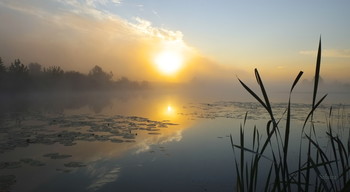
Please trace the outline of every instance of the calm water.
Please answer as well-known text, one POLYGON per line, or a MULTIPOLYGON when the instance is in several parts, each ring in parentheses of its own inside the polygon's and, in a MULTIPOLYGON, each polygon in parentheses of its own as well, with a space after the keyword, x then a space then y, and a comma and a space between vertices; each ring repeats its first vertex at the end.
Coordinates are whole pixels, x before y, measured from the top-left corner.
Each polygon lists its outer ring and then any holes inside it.
MULTIPOLYGON (((2 108, 0 114, 0 165, 1 189, 16 191, 233 191, 235 184, 234 158, 229 138, 230 133, 238 143, 239 124, 243 122, 244 115, 248 111, 247 136, 256 124, 263 133, 268 116, 256 102, 239 102, 234 99, 216 99, 170 93, 152 92, 130 92, 122 95, 100 93, 76 95, 67 94, 57 95, 46 95, 40 94, 16 98, 2 98, 2 108)), ((332 120, 340 126, 349 126, 350 115, 346 109, 350 106, 337 104, 333 107, 336 117, 332 120)), ((293 104, 294 127, 299 127, 309 110, 310 104, 293 104)), ((330 104, 325 104, 317 113, 320 132, 325 129, 323 125, 327 120, 330 104)), ((286 103, 274 102, 275 114, 282 114, 286 106, 286 103)), ((300 135, 296 132, 291 137, 298 143, 300 135)), ((296 150, 297 146, 291 147, 291 151, 296 150)), ((326 137, 320 135, 321 139, 326 137)))

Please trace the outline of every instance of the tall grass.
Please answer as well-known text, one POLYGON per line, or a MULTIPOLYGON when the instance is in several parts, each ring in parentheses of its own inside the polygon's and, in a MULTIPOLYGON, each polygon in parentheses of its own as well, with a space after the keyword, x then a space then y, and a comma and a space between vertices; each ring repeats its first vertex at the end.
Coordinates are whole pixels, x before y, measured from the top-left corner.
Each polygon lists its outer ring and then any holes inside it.
MULTIPOLYGON (((260 133, 255 125, 253 131, 252 145, 247 148, 245 140, 245 128, 247 117, 247 112, 243 122, 240 126, 239 144, 235 144, 231 134, 230 137, 235 160, 236 182, 236 191, 306 191, 350 191, 349 167, 350 143, 349 136, 346 141, 340 139, 339 135, 334 133, 331 120, 327 124, 327 129, 326 133, 330 147, 326 148, 322 147, 318 140, 314 119, 314 115, 315 111, 323 101, 327 95, 322 96, 318 101, 317 99, 321 65, 321 37, 319 43, 317 57, 311 108, 304 121, 300 131, 299 153, 291 155, 289 151, 290 139, 291 131, 291 104, 292 92, 303 74, 302 70, 297 75, 290 89, 288 101, 283 120, 275 117, 269 98, 264 86, 263 82, 257 69, 255 69, 255 76, 261 92, 262 98, 239 79, 238 79, 242 86, 259 102, 269 115, 270 117, 266 125, 266 136, 260 133), (288 163, 292 161, 297 162, 297 165, 288 163), (285 126, 280 125, 285 121, 285 126)), ((329 119, 332 118, 332 108, 330 108, 329 119)))

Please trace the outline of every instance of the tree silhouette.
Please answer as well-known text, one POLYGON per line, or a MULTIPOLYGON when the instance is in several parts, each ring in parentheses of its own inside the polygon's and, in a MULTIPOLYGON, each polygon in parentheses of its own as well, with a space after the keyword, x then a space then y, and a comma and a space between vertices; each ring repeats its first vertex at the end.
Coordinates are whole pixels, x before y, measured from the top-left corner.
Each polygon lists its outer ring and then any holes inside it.
POLYGON ((48 67, 47 69, 44 69, 44 72, 53 77, 58 77, 63 75, 64 73, 64 71, 58 66, 50 66, 52 67, 48 67))
POLYGON ((112 73, 109 74, 103 71, 101 67, 96 65, 96 66, 91 69, 88 75, 88 76, 91 81, 93 87, 96 88, 105 88, 109 86, 113 75, 112 74, 112 73))
POLYGON ((76 71, 71 71, 65 72, 60 66, 51 66, 47 68, 43 68, 39 63, 31 63, 27 66, 21 63, 20 59, 16 59, 8 68, 4 65, 1 56, 0 59, 0 91, 5 92, 12 93, 27 91, 80 91, 103 90, 130 89, 142 89, 148 87, 148 82, 145 81, 141 83, 134 81, 130 81, 127 77, 123 77, 113 82, 113 72, 108 73, 103 70, 100 66, 96 65, 90 70, 88 74, 83 74, 76 71))
POLYGON ((18 59, 16 59, 13 64, 12 62, 9 68, 9 73, 13 75, 22 76, 22 77, 28 75, 29 69, 28 71, 28 67, 21 63, 22 62, 18 59))
POLYGON ((30 75, 32 75, 36 76, 42 73, 42 66, 40 64, 36 63, 30 63, 28 66, 29 71, 30 75))
POLYGON ((4 89, 6 76, 6 68, 2 61, 2 59, 0 56, 0 89, 4 89))
POLYGON ((22 62, 18 59, 16 59, 10 66, 8 69, 8 76, 9 82, 8 80, 7 86, 9 86, 9 89, 13 91, 22 91, 28 89, 28 82, 29 72, 28 67, 21 63, 22 62))
POLYGON ((79 72, 75 71, 68 71, 64 73, 64 84, 67 90, 68 89, 74 91, 78 91, 87 90, 89 87, 87 75, 85 75, 79 72))
POLYGON ((111 74, 113 73, 107 74, 109 73, 104 72, 100 66, 97 65, 91 69, 88 75, 90 77, 96 80, 101 81, 110 81, 113 75, 111 74))
POLYGON ((6 73, 6 69, 5 64, 4 66, 1 56, 0 58, 0 77, 4 74, 6 73))

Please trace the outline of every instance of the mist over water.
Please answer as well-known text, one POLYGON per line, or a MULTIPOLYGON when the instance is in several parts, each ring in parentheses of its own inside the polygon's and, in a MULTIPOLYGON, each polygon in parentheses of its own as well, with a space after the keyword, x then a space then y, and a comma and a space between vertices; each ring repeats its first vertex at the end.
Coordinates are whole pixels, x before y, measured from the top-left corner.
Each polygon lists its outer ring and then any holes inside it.
MULTIPOLYGON (((206 189, 231 191, 234 187, 233 157, 228 135, 232 134, 237 140, 239 126, 248 111, 248 125, 264 129, 268 116, 262 107, 240 88, 235 85, 224 90, 219 87, 202 84, 204 86, 174 85, 142 90, 109 91, 29 93, 21 94, 2 94, 1 99, 0 123, 1 127, 0 134, 1 138, 0 149, 2 177, 1 183, 14 191, 60 191, 64 190, 87 191, 107 191, 114 190, 133 191, 138 190, 153 191, 157 190, 174 191, 196 191, 206 189), (28 182, 31 172, 36 172, 35 179, 28 182), (66 185, 68 181, 73 184, 66 185)), ((343 115, 343 123, 349 125, 348 95, 343 93, 334 94, 330 93, 330 98, 320 109, 318 114, 322 119, 328 112, 331 105, 343 115)), ((295 99, 293 119, 297 120, 296 126, 300 125, 310 106, 311 94, 307 92, 298 92, 293 95, 295 99)), ((270 95, 276 114, 282 114, 286 106, 285 100, 288 95, 284 92, 272 91, 270 95)))
POLYGON ((308 192, 315 185, 315 191, 328 191, 327 184, 334 191, 349 186, 350 144, 350 91, 349 71, 350 45, 348 18, 349 14, 349 2, 302 2, 264 1, 252 3, 243 1, 144 1, 104 0, 34 1, 0 0, 0 191, 50 191, 54 192, 69 191, 147 191, 187 192, 200 191, 235 191, 241 186, 251 186, 255 189, 261 189, 269 171, 267 167, 274 167, 269 188, 294 190, 296 185, 308 192), (259 166, 253 166, 251 149, 256 150, 260 160, 259 143, 266 141, 260 155, 267 157, 259 162, 259 166), (259 167, 259 181, 248 184, 249 176, 255 173, 253 167, 259 167), (288 103, 292 84, 299 71, 297 84, 288 103), (314 112, 315 103, 326 95, 324 99, 314 112), (301 154, 298 159, 307 163, 297 166, 297 153, 301 154), (324 161, 322 150, 329 155, 329 161, 324 161), (294 171, 299 169, 299 177, 297 182, 294 171), (247 180, 247 185, 238 185, 239 181, 247 180), (313 157, 317 166, 309 165, 313 157), (241 159, 239 171, 236 163, 241 159), (317 182, 308 184, 309 178, 317 182), (312 149, 312 155, 307 154, 308 149, 312 149), (328 165, 335 172, 326 170, 328 165), (319 38, 319 49, 315 46, 319 38), (241 150, 239 154, 233 151, 241 150))
MULTIPOLYGON (((72 71, 65 71, 56 66, 42 69, 40 64, 33 63, 27 66, 23 65, 18 59, 8 67, 1 65, 0 100, 0 168, 2 172, 0 179, 0 190, 25 191, 109 191, 113 190, 132 191, 233 191, 237 177, 234 170, 232 143, 240 140, 242 121, 248 120, 244 127, 248 142, 245 146, 250 147, 254 128, 267 135, 269 131, 265 124, 271 119, 266 110, 243 88, 238 79, 232 79, 197 76, 188 82, 164 82, 132 81, 125 77, 114 79, 113 74, 106 72, 99 66, 93 67, 88 74, 72 71), (28 181, 34 171, 36 177, 28 181)), ((328 94, 327 98, 315 111, 312 120, 317 129, 320 144, 327 143, 326 129, 328 124, 336 122, 336 135, 345 135, 350 123, 348 84, 326 83, 321 81, 318 95, 328 94)), ((304 79, 292 94, 290 118, 293 122, 291 129, 289 150, 296 153, 304 138, 297 133, 303 128, 303 123, 311 109, 313 83, 304 79)), ((284 122, 290 87, 284 83, 269 79, 264 84, 273 109, 271 113, 284 122)), ((259 93, 261 87, 248 80, 249 87, 259 93)), ((294 160, 287 160, 291 169, 298 169, 294 160)), ((281 130, 282 135, 284 131, 283 124, 281 130)), ((262 171, 267 172, 263 166, 262 171)))

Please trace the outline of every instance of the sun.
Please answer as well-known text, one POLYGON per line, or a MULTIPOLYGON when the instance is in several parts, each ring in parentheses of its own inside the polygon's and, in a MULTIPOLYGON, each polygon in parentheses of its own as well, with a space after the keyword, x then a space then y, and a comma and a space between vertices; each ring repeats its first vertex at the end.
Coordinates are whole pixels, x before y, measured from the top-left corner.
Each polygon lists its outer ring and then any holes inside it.
POLYGON ((178 72, 181 68, 183 64, 183 58, 181 54, 175 51, 166 50, 168 51, 159 52, 161 53, 157 54, 154 61, 159 71, 167 75, 172 75, 178 72))

